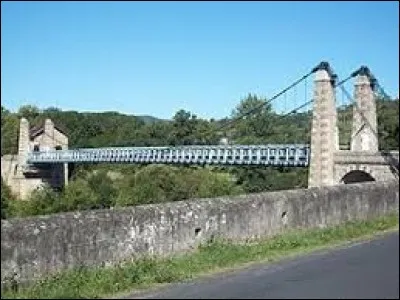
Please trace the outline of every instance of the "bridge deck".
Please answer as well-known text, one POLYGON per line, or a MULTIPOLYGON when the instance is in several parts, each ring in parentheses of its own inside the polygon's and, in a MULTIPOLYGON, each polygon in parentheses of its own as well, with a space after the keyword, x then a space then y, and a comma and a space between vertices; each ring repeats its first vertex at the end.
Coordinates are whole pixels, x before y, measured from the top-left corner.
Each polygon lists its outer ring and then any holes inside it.
POLYGON ((128 147, 106 148, 93 148, 31 152, 28 154, 27 163, 32 164, 59 163, 152 163, 175 164, 207 164, 230 165, 264 165, 301 167, 308 166, 309 160, 309 145, 303 144, 289 144, 285 145, 219 145, 197 146, 159 147, 128 147))

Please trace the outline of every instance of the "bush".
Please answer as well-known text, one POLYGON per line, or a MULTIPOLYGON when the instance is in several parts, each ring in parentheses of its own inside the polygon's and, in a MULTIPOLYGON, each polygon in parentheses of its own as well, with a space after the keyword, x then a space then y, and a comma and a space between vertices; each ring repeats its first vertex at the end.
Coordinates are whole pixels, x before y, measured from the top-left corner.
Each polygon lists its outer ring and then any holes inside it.
POLYGON ((85 210, 97 208, 99 207, 98 202, 98 198, 95 192, 91 188, 87 181, 84 179, 79 178, 69 183, 69 184, 64 190, 61 197, 60 206, 60 211, 64 211, 85 210))
POLYGON ((122 206, 166 202, 183 200, 193 198, 215 197, 225 195, 231 195, 238 194, 243 192, 242 188, 236 185, 231 175, 223 173, 213 172, 211 169, 181 168, 162 165, 148 165, 131 176, 126 176, 124 181, 120 184, 118 189, 119 193, 115 205, 122 206))
POLYGON ((17 200, 10 203, 10 212, 13 216, 22 217, 30 216, 35 215, 42 215, 54 213, 59 211, 59 195, 48 186, 46 185, 34 191, 30 197, 26 200, 17 200))
POLYGON ((255 193, 269 191, 299 188, 307 188, 308 172, 308 168, 298 168, 270 167, 266 168, 252 167, 238 167, 232 168, 230 172, 238 177, 238 182, 246 193, 255 193))
POLYGON ((8 185, 4 183, 3 179, 1 177, 1 219, 6 219, 9 215, 9 204, 10 202, 15 200, 8 185))
POLYGON ((88 176, 87 181, 89 188, 94 192, 96 199, 95 208, 109 208, 115 204, 115 198, 117 194, 117 191, 113 184, 113 182, 107 174, 107 171, 100 171, 102 172, 97 172, 88 176))
POLYGON ((216 197, 228 195, 235 195, 240 194, 244 192, 241 187, 236 185, 234 179, 229 174, 219 173, 213 173, 209 171, 199 175, 204 179, 200 183, 198 191, 197 197, 216 197))
POLYGON ((179 200, 183 199, 181 194, 180 183, 176 168, 163 165, 149 165, 139 170, 133 176, 128 176, 123 186, 122 191, 117 200, 117 204, 120 206, 125 205, 133 205, 154 203, 179 200))

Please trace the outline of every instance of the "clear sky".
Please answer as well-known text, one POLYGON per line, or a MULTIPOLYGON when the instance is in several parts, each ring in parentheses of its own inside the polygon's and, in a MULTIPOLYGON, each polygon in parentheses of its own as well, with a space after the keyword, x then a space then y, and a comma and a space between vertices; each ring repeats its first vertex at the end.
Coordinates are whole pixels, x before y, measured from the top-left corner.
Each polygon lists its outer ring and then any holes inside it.
POLYGON ((340 78, 344 78, 361 65, 368 65, 390 96, 397 96, 399 92, 399 5, 398 1, 353 2, 158 2, 9 2, 1 1, 1 104, 12 111, 27 103, 43 108, 53 106, 66 110, 89 111, 117 111, 129 114, 146 114, 161 118, 171 118, 181 107, 205 118, 219 118, 228 116, 241 99, 250 92, 269 97, 307 72, 323 59, 329 61, 340 78))

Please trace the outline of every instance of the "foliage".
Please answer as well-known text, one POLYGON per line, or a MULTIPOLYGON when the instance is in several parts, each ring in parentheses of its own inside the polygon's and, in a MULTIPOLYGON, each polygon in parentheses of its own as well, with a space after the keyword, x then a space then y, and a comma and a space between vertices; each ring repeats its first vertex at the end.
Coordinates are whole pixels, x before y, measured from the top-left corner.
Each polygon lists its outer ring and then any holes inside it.
POLYGON ((97 196, 95 192, 91 188, 86 180, 80 178, 71 182, 65 189, 61 195, 60 204, 62 211, 83 210, 87 210, 97 208, 97 196))
POLYGON ((1 107, 1 155, 8 154, 16 154, 18 150, 18 134, 19 120, 17 115, 11 113, 2 106, 1 107))
POLYGON ((10 215, 12 216, 25 217, 35 215, 42 215, 49 214, 60 211, 59 206, 59 199, 57 193, 50 188, 50 187, 46 185, 34 191, 30 197, 26 200, 16 200, 9 203, 10 209, 10 215))
POLYGON ((221 173, 213 172, 208 169, 186 168, 173 167, 164 165, 149 165, 139 170, 134 174, 130 176, 126 176, 119 186, 119 195, 116 201, 117 206, 145 204, 154 203, 176 201, 192 198, 211 197, 239 194, 243 190, 238 186, 236 186, 232 176, 226 173, 221 173))
POLYGON ((231 174, 222 172, 217 172, 209 168, 204 169, 194 172, 185 178, 187 178, 186 185, 185 189, 190 189, 191 186, 195 188, 193 195, 189 195, 190 197, 203 198, 207 198, 223 196, 230 195, 235 195, 244 193, 243 188, 239 185, 236 184, 236 179, 231 174), (191 184, 193 181, 198 183, 196 184, 191 184))
POLYGON ((232 169, 231 172, 237 177, 237 181, 243 188, 246 193, 254 193, 267 191, 301 188, 307 188, 308 170, 303 168, 299 169, 270 167, 271 168, 247 167, 238 167, 232 169))
POLYGON ((131 194, 126 200, 120 196, 118 200, 120 205, 121 203, 128 204, 144 204, 170 201, 181 200, 180 193, 180 182, 175 168, 164 165, 150 165, 143 168, 133 175, 128 177, 125 183, 125 198, 127 193, 131 194))
POLYGON ((264 105, 267 99, 259 98, 255 95, 249 94, 246 98, 241 100, 237 107, 232 111, 231 118, 238 118, 250 111, 254 111, 254 113, 245 116, 239 119, 234 131, 233 138, 239 143, 248 143, 253 144, 267 142, 269 137, 274 135, 275 131, 274 124, 274 118, 272 112, 271 105, 264 105))
POLYGON ((380 149, 384 150, 388 150, 399 149, 399 100, 392 101, 383 99, 377 102, 378 127, 379 145, 380 149))
POLYGON ((117 191, 113 184, 113 182, 110 178, 105 171, 99 171, 94 174, 90 174, 87 179, 87 183, 88 187, 94 192, 94 196, 96 200, 93 208, 109 208, 114 205, 115 198, 117 194, 117 191))
POLYGON ((20 107, 17 114, 18 116, 18 118, 25 118, 29 120, 27 121, 31 121, 35 119, 40 116, 40 111, 36 106, 30 105, 25 105, 20 107))
POLYGON ((10 203, 12 203, 15 199, 13 196, 9 187, 3 180, 3 178, 1 178, 1 219, 6 219, 6 218, 9 214, 9 209, 10 203))
MULTIPOLYGON (((26 117, 32 125, 37 125, 50 117, 69 137, 70 148, 115 146, 151 146, 197 144, 217 144, 222 137, 227 138, 229 143, 241 144, 292 143, 310 143, 311 125, 311 112, 296 113, 283 117, 275 112, 269 104, 265 105, 266 99, 249 93, 233 110, 230 118, 219 120, 205 120, 188 111, 179 109, 170 121, 143 118, 121 114, 116 112, 94 113, 79 113, 75 111, 65 111, 52 107, 42 110, 30 105, 22 106, 17 113, 12 113, 2 106, 1 117, 1 155, 17 153, 18 123, 19 117, 26 117), (252 110, 255 112, 234 121, 232 126, 227 126, 220 130, 218 128, 252 110)), ((196 198, 306 187, 308 169, 304 168, 216 167, 180 167, 165 165, 103 165, 69 165, 72 175, 70 183, 60 194, 45 188, 34 193, 29 204, 16 201, 7 201, 10 197, 2 194, 2 206, 5 212, 1 217, 43 214, 67 211, 162 202, 196 198), (114 174, 119 178, 113 179, 114 174)), ((379 141, 381 149, 399 149, 399 101, 377 100, 377 108, 379 141)), ((352 106, 345 106, 338 109, 338 123, 340 143, 349 146, 351 133, 352 106)))

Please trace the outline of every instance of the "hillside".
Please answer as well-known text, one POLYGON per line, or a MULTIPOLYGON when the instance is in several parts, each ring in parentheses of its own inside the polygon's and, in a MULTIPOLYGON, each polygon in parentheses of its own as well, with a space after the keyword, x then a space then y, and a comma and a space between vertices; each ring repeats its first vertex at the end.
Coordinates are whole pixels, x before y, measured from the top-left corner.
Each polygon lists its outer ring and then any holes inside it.
POLYGON ((171 120, 160 119, 152 116, 146 115, 137 115, 136 117, 141 120, 146 124, 149 124, 157 122, 167 122, 171 120))
MULTIPOLYGON (((72 111, 63 111, 56 108, 49 108, 41 111, 33 106, 22 106, 17 113, 12 113, 2 106, 1 145, 1 155, 16 153, 17 145, 18 119, 23 116, 29 120, 32 126, 40 124, 46 118, 50 118, 60 127, 64 129, 70 140, 70 148, 87 147, 127 146, 173 145, 200 143, 218 143, 221 137, 226 137, 237 143, 284 143, 289 142, 308 143, 310 138, 310 113, 297 113, 282 118, 269 108, 254 115, 250 118, 236 122, 231 126, 221 130, 217 130, 221 124, 229 119, 213 121, 199 119, 193 113, 182 110, 178 111, 171 120, 163 120, 147 115, 139 116, 127 115, 116 112, 93 113, 72 111)), ((391 101, 378 100, 377 105, 379 140, 381 149, 399 149, 399 100, 391 101)), ((340 135, 340 144, 348 146, 351 131, 352 107, 348 106, 338 110, 338 123, 340 135)), ((238 116, 244 107, 257 104, 260 100, 250 95, 246 105, 242 103, 237 106, 236 111, 238 116)))

